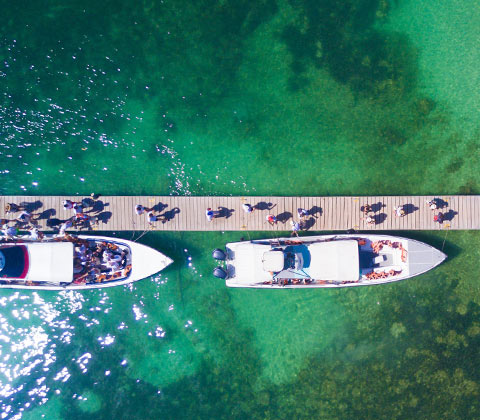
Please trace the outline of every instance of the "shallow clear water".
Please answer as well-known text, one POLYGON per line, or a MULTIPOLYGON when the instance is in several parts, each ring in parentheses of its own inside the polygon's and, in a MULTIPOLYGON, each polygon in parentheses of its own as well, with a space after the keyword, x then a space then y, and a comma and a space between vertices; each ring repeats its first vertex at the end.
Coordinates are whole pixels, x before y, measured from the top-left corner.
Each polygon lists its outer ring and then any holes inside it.
MULTIPOLYGON (((0 30, 0 194, 51 194, 294 195, 479 194, 478 59, 475 41, 478 28, 478 7, 457 2, 360 0, 340 1, 213 1, 71 2, 67 5, 54 0, 2 4, 3 24, 0 30)), ((479 417, 478 345, 480 340, 478 267, 480 243, 477 232, 407 233, 444 250, 451 258, 432 273, 397 284, 348 290, 292 291, 230 290, 211 276, 210 250, 240 237, 245 233, 149 233, 140 240, 171 256, 176 262, 161 274, 128 287, 80 293, 46 293, 0 291, 0 402, 3 419, 158 418, 319 418, 323 419, 370 418, 409 419, 413 417, 461 419, 479 417)), ((254 232, 250 236, 260 238, 268 233, 254 232)))

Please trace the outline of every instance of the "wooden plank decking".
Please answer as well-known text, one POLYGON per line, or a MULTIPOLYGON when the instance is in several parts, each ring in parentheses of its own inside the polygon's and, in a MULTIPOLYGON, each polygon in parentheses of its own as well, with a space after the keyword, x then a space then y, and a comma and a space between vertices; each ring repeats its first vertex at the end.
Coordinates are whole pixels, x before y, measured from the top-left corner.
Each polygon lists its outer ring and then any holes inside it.
MULTIPOLYGON (((306 219, 308 230, 323 231, 355 229, 360 230, 440 230, 444 229, 465 230, 480 229, 480 196, 395 196, 371 197, 251 197, 211 196, 207 197, 175 196, 101 196, 96 200, 86 197, 94 207, 86 207, 86 214, 98 217, 99 223, 93 229, 105 231, 159 230, 172 231, 221 231, 260 230, 291 231, 290 219, 298 221, 297 208, 311 210, 313 216, 306 219), (135 204, 142 204, 147 207, 155 207, 156 213, 167 217, 168 222, 157 221, 150 226, 145 215, 137 216, 134 211, 135 204), (367 224, 360 209, 366 203, 371 205, 375 214, 376 223, 372 225, 367 224), (219 216, 209 223, 206 218, 205 211, 208 207, 219 212, 219 216), (441 210, 433 211, 427 206, 426 202, 435 198, 442 206, 441 210), (403 217, 396 217, 393 210, 394 206, 403 206, 407 214, 403 217), (441 211, 446 215, 443 224, 435 223, 432 216, 441 211), (278 223, 272 227, 265 221, 268 214, 277 215, 278 223), (245 213, 242 208, 244 202, 256 207, 255 211, 249 214, 245 213)), ((73 215, 71 210, 67 211, 63 209, 62 202, 66 199, 79 202, 85 197, 78 196, 0 196, 0 218, 15 219, 19 213, 5 214, 4 208, 7 203, 23 204, 33 213, 40 228, 44 230, 51 230, 47 225, 48 220, 53 224, 64 221, 73 215)))

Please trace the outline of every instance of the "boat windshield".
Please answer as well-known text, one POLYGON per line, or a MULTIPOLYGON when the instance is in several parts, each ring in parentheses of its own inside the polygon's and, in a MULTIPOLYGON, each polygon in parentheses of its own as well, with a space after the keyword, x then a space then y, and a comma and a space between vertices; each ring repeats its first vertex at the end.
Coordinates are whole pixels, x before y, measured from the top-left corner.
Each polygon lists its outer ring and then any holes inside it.
POLYGON ((26 246, 13 246, 9 247, 3 247, 0 251, 0 278, 13 278, 22 279, 26 276, 28 269, 28 254, 26 246))

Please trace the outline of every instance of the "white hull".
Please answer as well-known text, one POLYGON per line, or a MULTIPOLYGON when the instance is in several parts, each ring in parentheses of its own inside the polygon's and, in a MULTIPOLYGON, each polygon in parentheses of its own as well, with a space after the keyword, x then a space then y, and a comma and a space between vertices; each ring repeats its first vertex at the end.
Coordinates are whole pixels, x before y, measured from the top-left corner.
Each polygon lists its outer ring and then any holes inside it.
POLYGON ((387 235, 353 234, 325 235, 295 238, 270 239, 230 243, 226 245, 226 259, 224 269, 227 274, 226 285, 230 287, 271 288, 330 288, 363 286, 389 283, 406 279, 425 273, 440 264, 446 258, 445 254, 431 246, 415 240, 387 235))
MULTIPOLYGON (((28 278, 28 283, 26 280, 18 281, 14 279, 7 280, 0 278, 1 283, 0 288, 8 288, 38 290, 80 290, 93 289, 125 285, 145 278, 153 275, 162 270, 172 263, 173 260, 152 248, 132 241, 103 236, 96 236, 80 235, 76 237, 83 240, 99 242, 106 242, 129 250, 128 257, 128 266, 131 267, 128 273, 117 279, 94 282, 83 284, 75 284, 72 278, 70 283, 58 280, 58 284, 53 284, 48 281, 44 281, 46 276, 50 273, 41 273, 42 266, 48 264, 40 262, 36 268, 36 272, 43 274, 37 278, 33 277, 28 278)), ((41 249, 43 245, 48 247, 51 243, 60 244, 57 242, 53 242, 51 238, 45 238, 48 240, 42 242, 25 239, 14 242, 5 242, 0 244, 0 252, 3 246, 21 245, 27 248, 32 245, 41 249)), ((66 273, 66 277, 71 276, 74 256, 72 252, 70 261, 66 257, 62 263, 71 271, 66 273)), ((28 271, 33 271, 31 266, 28 271)), ((33 255, 29 255, 31 260, 33 255)))

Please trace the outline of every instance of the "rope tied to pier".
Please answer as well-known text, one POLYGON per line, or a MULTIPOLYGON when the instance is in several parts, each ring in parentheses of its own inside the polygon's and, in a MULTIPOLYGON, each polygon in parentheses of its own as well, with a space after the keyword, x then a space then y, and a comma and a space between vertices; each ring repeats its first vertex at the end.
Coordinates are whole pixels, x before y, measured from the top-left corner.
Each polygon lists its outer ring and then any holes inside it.
POLYGON ((443 253, 443 250, 445 245, 446 239, 449 231, 447 228, 446 232, 443 242, 441 250, 443 253))

